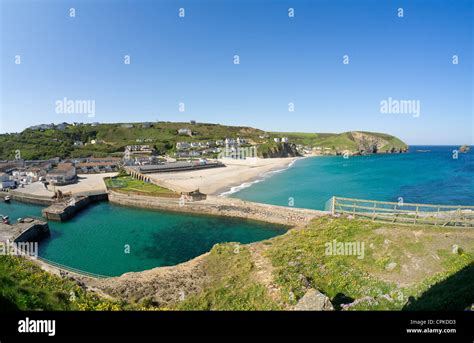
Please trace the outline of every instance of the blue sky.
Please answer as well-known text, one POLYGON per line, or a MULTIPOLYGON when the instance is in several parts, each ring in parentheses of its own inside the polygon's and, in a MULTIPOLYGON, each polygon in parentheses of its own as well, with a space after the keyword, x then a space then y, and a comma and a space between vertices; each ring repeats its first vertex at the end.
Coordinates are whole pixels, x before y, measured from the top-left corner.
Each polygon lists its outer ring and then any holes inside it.
POLYGON ((1 132, 19 131, 33 124, 56 122, 116 122, 165 120, 211 122, 232 125, 245 125, 273 131, 340 132, 351 130, 379 131, 397 135, 410 144, 474 144, 472 47, 473 43, 473 1, 391 1, 274 1, 264 0, 124 1, 120 0, 74 1, 49 1, 1 0, 1 132), (84 114, 59 114, 55 112, 55 101, 65 98, 76 100, 95 100, 96 116, 90 119, 84 114), (420 116, 416 118, 409 114, 380 114, 380 101, 390 98, 401 100, 419 100, 421 108, 420 116), (131 65, 123 64, 124 55, 131 55, 131 65), (240 65, 233 65, 233 55, 240 55, 240 65), (399 18, 396 12, 399 7, 404 8, 404 18, 399 18), (179 7, 185 8, 185 18, 178 18, 179 7), (295 8, 295 18, 288 18, 289 7, 295 8), (459 65, 452 64, 452 55, 459 55, 459 65), (288 112, 289 102, 295 103, 295 112, 288 112), (70 7, 75 8, 76 18, 69 17, 70 7), (349 65, 343 64, 343 55, 349 55, 349 65), (185 103, 185 112, 178 111, 180 102, 185 103), (15 55, 21 55, 21 64, 15 64, 15 55))

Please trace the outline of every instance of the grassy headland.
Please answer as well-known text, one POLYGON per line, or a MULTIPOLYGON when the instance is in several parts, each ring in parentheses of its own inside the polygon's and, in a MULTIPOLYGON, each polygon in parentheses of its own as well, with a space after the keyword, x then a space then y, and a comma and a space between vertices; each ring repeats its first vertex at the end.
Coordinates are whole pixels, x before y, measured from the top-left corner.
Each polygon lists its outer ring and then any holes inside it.
POLYGON ((191 269, 183 265, 144 272, 108 280, 98 279, 93 286, 119 299, 117 289, 125 290, 129 297, 121 302, 108 300, 84 290, 72 281, 48 274, 30 262, 20 258, 5 256, 0 258, 0 300, 4 309, 87 309, 91 310, 110 309, 148 309, 215 310, 262 310, 291 309, 308 290, 314 288, 328 296, 337 310, 462 310, 474 303, 474 233, 467 229, 452 229, 417 226, 412 227, 340 218, 325 217, 314 220, 304 228, 291 230, 285 234, 265 241, 244 245, 233 243, 216 244, 210 253, 190 262, 191 269), (326 254, 326 243, 335 241, 342 242, 363 242, 365 246, 363 257, 326 254), (179 294, 181 289, 186 296, 181 299, 173 294, 179 294), (460 249, 452 250, 452 245, 459 245, 460 249))

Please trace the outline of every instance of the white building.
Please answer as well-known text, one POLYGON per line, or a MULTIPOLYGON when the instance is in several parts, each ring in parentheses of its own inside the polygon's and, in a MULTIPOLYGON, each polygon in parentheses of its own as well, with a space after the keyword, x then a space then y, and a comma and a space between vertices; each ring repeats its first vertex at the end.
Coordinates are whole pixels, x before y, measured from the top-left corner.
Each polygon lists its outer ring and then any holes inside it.
POLYGON ((177 142, 176 144, 176 148, 179 150, 185 150, 190 148, 190 144, 187 142, 177 142))
POLYGON ((11 180, 9 175, 5 173, 0 173, 0 188, 2 189, 14 187, 16 183, 15 182, 14 180, 11 180))
POLYGON ((77 177, 76 170, 72 163, 60 163, 56 168, 48 172, 46 176, 46 181, 50 182, 50 183, 58 185, 67 184, 75 182, 77 177))
POLYGON ((178 130, 178 134, 181 135, 185 135, 192 136, 192 131, 190 129, 186 128, 182 128, 178 130))

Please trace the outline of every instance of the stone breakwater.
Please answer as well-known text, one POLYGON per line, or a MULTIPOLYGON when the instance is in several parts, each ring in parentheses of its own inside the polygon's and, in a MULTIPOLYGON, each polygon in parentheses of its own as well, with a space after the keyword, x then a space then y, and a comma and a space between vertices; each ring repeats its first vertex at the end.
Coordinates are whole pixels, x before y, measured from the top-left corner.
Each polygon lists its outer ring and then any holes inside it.
POLYGON ((328 215, 330 212, 322 211, 287 207, 264 204, 235 199, 212 196, 208 196, 206 200, 196 201, 189 201, 183 202, 178 199, 153 197, 138 195, 130 195, 109 191, 109 202, 121 205, 178 212, 182 212, 222 216, 242 218, 292 226, 303 226, 309 223, 313 218, 328 215))
POLYGON ((0 223, 0 242, 6 242, 7 240, 11 242, 37 242, 50 234, 49 226, 48 226, 47 222, 31 218, 25 218, 23 221, 12 224, 6 224, 0 223))

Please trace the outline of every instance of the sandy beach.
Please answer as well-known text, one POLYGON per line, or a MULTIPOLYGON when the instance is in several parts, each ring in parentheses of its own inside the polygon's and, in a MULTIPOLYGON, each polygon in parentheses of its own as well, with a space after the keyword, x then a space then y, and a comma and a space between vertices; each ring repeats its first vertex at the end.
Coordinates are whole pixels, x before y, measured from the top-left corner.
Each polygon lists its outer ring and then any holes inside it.
POLYGON ((289 158, 271 158, 265 159, 255 158, 243 160, 239 160, 225 159, 221 160, 227 167, 180 172, 146 174, 154 180, 169 185, 169 187, 177 191, 191 191, 197 189, 206 194, 213 195, 219 195, 224 192, 228 192, 232 187, 236 187, 260 178, 265 174, 274 171, 286 169, 296 158, 293 157, 289 158))

